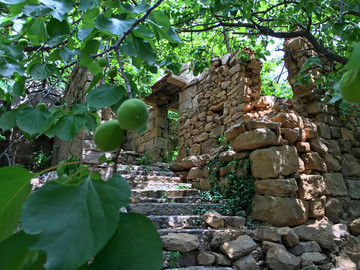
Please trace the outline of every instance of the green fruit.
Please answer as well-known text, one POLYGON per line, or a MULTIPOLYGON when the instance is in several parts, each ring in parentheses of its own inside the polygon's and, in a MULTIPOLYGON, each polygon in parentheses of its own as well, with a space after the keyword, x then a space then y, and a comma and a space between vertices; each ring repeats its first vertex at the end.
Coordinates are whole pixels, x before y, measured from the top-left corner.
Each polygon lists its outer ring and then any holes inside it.
POLYGON ((116 77, 117 73, 117 70, 113 68, 109 70, 108 73, 108 77, 112 78, 116 77))
POLYGON ((344 73, 340 81, 340 92, 344 100, 351 103, 360 103, 360 72, 358 72, 356 76, 352 70, 345 73, 344 73))
POLYGON ((35 107, 38 109, 47 109, 47 105, 44 103, 40 103, 35 107))
POLYGON ((142 100, 134 98, 135 99, 129 99, 122 103, 118 109, 117 114, 118 121, 120 125, 123 129, 130 130, 136 130, 140 128, 146 124, 149 116, 148 111, 146 105, 142 100))
POLYGON ((100 57, 102 58, 97 59, 97 62, 100 67, 105 67, 107 65, 107 61, 105 57, 100 57))
POLYGON ((24 38, 20 38, 22 39, 19 39, 18 44, 22 47, 27 47, 29 44, 28 40, 24 38))
POLYGON ((99 149, 104 152, 109 152, 117 150, 120 146, 123 140, 124 136, 124 131, 119 125, 118 121, 116 120, 110 120, 106 122, 105 122, 96 128, 95 133, 94 131, 93 139, 98 149, 99 149))

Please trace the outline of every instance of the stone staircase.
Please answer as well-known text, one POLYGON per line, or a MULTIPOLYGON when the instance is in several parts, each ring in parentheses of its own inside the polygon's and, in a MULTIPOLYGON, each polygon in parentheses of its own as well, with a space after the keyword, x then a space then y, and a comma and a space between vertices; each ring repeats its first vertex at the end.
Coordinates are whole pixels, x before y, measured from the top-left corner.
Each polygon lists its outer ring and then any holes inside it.
POLYGON ((230 230, 233 234, 238 235, 242 234, 239 228, 245 224, 245 218, 241 217, 225 217, 225 221, 224 226, 220 229, 213 229, 202 220, 202 215, 207 210, 218 210, 223 206, 220 204, 206 203, 199 201, 200 190, 192 188, 191 184, 185 183, 173 172, 167 169, 164 164, 163 168, 148 166, 120 165, 118 172, 127 180, 132 189, 131 204, 127 207, 127 211, 145 214, 154 224, 162 238, 164 250, 164 254, 163 269, 176 269, 199 270, 211 269, 216 270, 232 270, 230 260, 226 260, 225 256, 220 254, 214 254, 213 250, 219 247, 221 243, 214 243, 214 234, 228 234, 230 230), (206 260, 216 260, 216 262, 210 263, 206 260))

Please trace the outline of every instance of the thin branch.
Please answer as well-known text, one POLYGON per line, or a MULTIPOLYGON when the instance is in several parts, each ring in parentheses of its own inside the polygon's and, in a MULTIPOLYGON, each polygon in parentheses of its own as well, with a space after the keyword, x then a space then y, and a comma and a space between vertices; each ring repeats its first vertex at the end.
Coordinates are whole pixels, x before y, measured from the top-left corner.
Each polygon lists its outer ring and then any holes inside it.
POLYGON ((124 68, 120 57, 119 50, 117 50, 115 51, 117 60, 120 68, 121 74, 121 75, 123 78, 125 82, 127 89, 128 94, 130 99, 133 98, 131 86, 129 81, 125 74, 124 68))
POLYGON ((7 151, 15 144, 21 140, 24 136, 25 135, 21 135, 20 137, 11 143, 10 144, 5 150, 1 153, 0 158, 5 154, 6 154, 7 151))

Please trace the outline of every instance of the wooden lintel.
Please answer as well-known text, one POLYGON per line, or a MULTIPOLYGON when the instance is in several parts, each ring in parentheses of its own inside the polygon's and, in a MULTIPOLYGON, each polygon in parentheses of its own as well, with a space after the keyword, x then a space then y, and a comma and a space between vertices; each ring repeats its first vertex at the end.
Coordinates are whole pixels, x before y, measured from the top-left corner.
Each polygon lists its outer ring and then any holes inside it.
POLYGON ((166 78, 167 82, 172 83, 170 84, 176 85, 180 87, 184 87, 188 83, 187 79, 186 79, 182 77, 171 74, 171 75, 166 78))

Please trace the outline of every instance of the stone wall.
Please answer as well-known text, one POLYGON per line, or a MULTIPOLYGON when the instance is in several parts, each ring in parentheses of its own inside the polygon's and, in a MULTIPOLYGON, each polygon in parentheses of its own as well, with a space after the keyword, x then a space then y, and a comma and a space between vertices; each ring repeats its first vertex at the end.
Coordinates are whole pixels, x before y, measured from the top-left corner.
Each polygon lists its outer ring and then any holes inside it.
POLYGON ((190 83, 179 92, 179 160, 189 155, 198 155, 207 153, 217 145, 219 137, 223 135, 225 130, 235 123, 248 111, 259 105, 253 102, 259 98, 261 85, 259 72, 260 73, 262 65, 260 61, 254 58, 254 54, 249 50, 244 51, 226 55, 219 59, 212 61, 210 69, 206 70, 201 76, 190 83), (245 58, 250 60, 240 61, 245 58))
POLYGON ((137 131, 127 133, 126 142, 124 145, 124 150, 134 150, 139 153, 149 153, 153 161, 162 161, 162 160, 166 153, 168 148, 169 129, 168 116, 168 110, 155 107, 149 108, 149 119, 147 125, 147 130, 139 135, 137 131))
POLYGON ((246 156, 250 157, 252 174, 256 179, 256 194, 253 200, 253 218, 276 226, 293 226, 301 224, 310 218, 321 218, 325 216, 334 223, 344 220, 348 221, 360 215, 360 131, 358 127, 360 118, 354 118, 345 125, 339 115, 338 109, 333 105, 328 104, 323 92, 315 87, 313 82, 322 71, 318 69, 311 69, 310 82, 307 86, 295 84, 295 76, 305 61, 316 54, 310 50, 304 50, 308 44, 302 38, 285 41, 285 62, 289 72, 289 81, 294 90, 294 99, 290 100, 271 97, 259 96, 260 86, 259 75, 261 63, 253 59, 243 63, 235 59, 233 54, 224 61, 215 61, 209 71, 205 72, 199 81, 186 87, 180 96, 180 140, 181 157, 188 155, 182 161, 182 165, 189 173, 183 172, 184 177, 189 181, 206 186, 206 171, 203 164, 217 151, 215 138, 224 134, 234 150, 220 153, 221 161, 227 162, 246 156))

